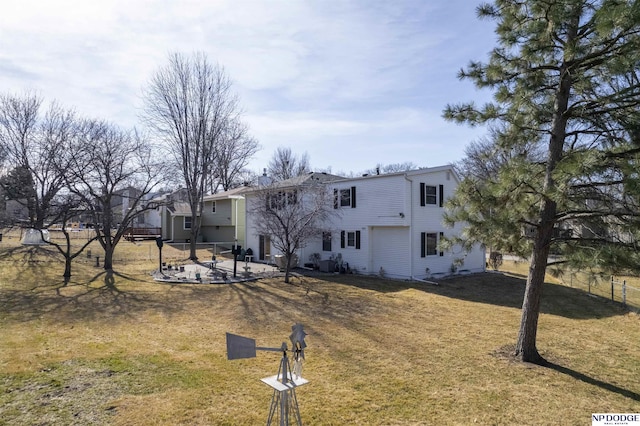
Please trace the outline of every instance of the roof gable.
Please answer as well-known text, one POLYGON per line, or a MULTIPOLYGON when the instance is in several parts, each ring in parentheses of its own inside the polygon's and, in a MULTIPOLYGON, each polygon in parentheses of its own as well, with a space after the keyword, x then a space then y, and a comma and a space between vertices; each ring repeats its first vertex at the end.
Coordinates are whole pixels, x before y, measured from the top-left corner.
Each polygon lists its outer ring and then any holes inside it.
POLYGON ((242 186, 241 187, 235 188, 230 190, 208 195, 203 198, 204 201, 211 201, 229 199, 236 198, 243 195, 245 192, 250 191, 250 187, 242 186))
POLYGON ((337 179, 337 182, 343 183, 374 179, 382 179, 391 177, 404 176, 411 177, 428 174, 443 172, 443 171, 450 172, 457 183, 459 183, 460 179, 452 165, 446 165, 442 166, 438 166, 434 167, 422 168, 406 171, 382 174, 366 175, 355 177, 337 179))

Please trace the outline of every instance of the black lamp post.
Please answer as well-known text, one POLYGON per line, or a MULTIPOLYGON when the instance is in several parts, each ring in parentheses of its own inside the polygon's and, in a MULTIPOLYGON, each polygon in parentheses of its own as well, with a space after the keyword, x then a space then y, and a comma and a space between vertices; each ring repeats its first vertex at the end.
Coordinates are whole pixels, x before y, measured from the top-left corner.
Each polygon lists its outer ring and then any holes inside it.
POLYGON ((237 240, 235 240, 235 246, 233 250, 232 249, 232 253, 234 257, 234 270, 233 277, 236 278, 237 274, 237 258, 241 251, 241 246, 237 244, 237 240))
POLYGON ((163 242, 161 237, 156 237, 156 242, 157 246, 159 249, 159 272, 162 273, 162 252, 163 242))

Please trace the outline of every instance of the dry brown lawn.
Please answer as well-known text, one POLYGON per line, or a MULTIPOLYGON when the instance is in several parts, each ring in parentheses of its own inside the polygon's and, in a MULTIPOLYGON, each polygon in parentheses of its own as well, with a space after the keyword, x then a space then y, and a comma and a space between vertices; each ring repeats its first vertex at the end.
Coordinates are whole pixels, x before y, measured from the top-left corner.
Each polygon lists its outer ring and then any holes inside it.
POLYGON ((545 367, 516 363, 509 357, 518 329, 524 281, 522 276, 491 273, 446 279, 438 286, 352 275, 323 275, 297 278, 290 285, 277 278, 232 285, 170 285, 153 282, 149 274, 157 263, 155 243, 122 243, 116 253, 116 273, 110 276, 94 265, 94 259, 79 258, 71 282, 62 282, 60 258, 48 249, 22 247, 7 237, 0 245, 0 425, 177 425, 253 425, 265 423, 272 391, 259 379, 277 373, 279 354, 260 351, 255 359, 226 361, 225 331, 256 338, 258 346, 278 346, 288 339, 292 323, 301 322, 309 334, 303 376, 311 382, 297 390, 303 422, 310 425, 433 425, 474 424, 589 425, 591 412, 640 412, 640 318, 619 305, 552 282, 546 285, 538 333, 539 350, 551 363, 545 367))

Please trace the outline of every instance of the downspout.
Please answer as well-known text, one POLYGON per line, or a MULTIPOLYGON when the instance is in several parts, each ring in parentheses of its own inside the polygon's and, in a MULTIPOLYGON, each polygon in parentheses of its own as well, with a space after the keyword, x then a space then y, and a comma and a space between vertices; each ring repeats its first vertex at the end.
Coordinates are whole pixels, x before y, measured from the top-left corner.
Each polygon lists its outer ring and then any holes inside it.
POLYGON ((432 281, 425 280, 417 278, 416 278, 412 276, 412 280, 424 283, 431 284, 437 286, 439 286, 439 283, 432 281))
POLYGON ((414 236, 413 238, 414 226, 414 206, 413 199, 414 189, 413 185, 414 181, 408 177, 407 173, 405 171, 404 177, 410 184, 410 193, 409 198, 410 202, 409 217, 409 226, 410 230, 409 234, 410 262, 410 278, 413 280, 417 279, 414 276, 413 271, 414 263, 413 250, 414 236))
MULTIPOLYGON (((235 201, 235 215, 234 234, 235 240, 238 240, 238 228, 239 224, 238 219, 239 219, 238 204, 240 199, 245 199, 245 196, 233 195, 229 197, 235 201)), ((245 210, 245 231, 244 238, 241 244, 248 248, 247 244, 246 217, 246 208, 245 210)))

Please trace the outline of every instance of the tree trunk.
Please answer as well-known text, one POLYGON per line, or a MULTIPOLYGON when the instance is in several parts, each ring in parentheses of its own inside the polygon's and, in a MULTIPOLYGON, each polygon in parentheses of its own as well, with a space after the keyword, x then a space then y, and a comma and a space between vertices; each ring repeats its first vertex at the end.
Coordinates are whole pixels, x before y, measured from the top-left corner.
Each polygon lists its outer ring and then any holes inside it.
POLYGON ((553 237, 553 230, 558 206, 552 197, 556 190, 556 186, 553 175, 558 164, 563 156, 568 116, 567 111, 573 82, 571 64, 575 48, 574 44, 576 39, 582 8, 581 4, 575 3, 565 45, 565 56, 559 72, 559 82, 555 97, 549 142, 542 202, 540 210, 539 224, 534 241, 534 245, 523 303, 521 322, 515 351, 515 355, 526 362, 538 363, 544 363, 544 359, 539 354, 536 347, 536 340, 541 298, 550 247, 553 237))
POLYGON ((289 282, 290 284, 290 271, 291 267, 290 265, 291 261, 291 257, 292 255, 288 253, 286 256, 285 273, 285 277, 284 282, 288 284, 289 282))
POLYGON ((114 246, 109 244, 105 247, 104 252, 104 264, 103 268, 109 271, 113 269, 113 262, 114 246))
POLYGON ((198 259, 197 254, 197 235, 193 231, 190 236, 189 247, 189 253, 190 251, 189 258, 190 260, 195 261, 198 259))
POLYGON ((72 259, 69 255, 66 255, 65 258, 65 268, 63 276, 65 278, 69 278, 71 277, 71 273, 72 259))
MULTIPOLYGON (((530 267, 523 301, 520 327, 514 355, 523 361, 539 364, 543 363, 544 359, 539 355, 536 345, 537 330, 542 292, 546 271, 547 262, 549 251, 549 244, 553 229, 553 224, 552 222, 541 228, 536 234, 530 267)), ((547 202, 545 208, 545 212, 555 211, 555 203, 547 202)))
MULTIPOLYGON (((544 184, 537 231, 534 238, 534 244, 522 309, 521 323, 515 351, 515 355, 525 362, 543 363, 544 359, 539 354, 536 347, 536 339, 541 297, 546 271, 548 256, 553 237, 553 231, 556 219, 557 205, 552 197, 556 187, 553 175, 558 164, 563 157, 564 143, 566 136, 567 118, 566 114, 572 85, 571 71, 566 62, 561 66, 559 84, 555 96, 553 119, 549 141, 544 184)), ((579 15, 576 11, 573 24, 573 31, 569 35, 567 44, 571 45, 575 35, 579 15)))
POLYGON ((200 221, 199 223, 200 216, 194 214, 191 218, 190 240, 189 243, 189 260, 195 261, 198 259, 197 254, 197 240, 200 228, 200 221))

